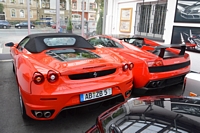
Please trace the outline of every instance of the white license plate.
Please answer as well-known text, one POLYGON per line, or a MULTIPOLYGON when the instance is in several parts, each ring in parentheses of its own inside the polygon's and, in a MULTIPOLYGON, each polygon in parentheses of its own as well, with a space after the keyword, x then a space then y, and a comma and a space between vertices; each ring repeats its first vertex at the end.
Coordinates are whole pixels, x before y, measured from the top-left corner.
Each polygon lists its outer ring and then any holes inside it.
POLYGON ((82 102, 90 100, 99 98, 104 97, 110 95, 112 95, 112 88, 109 88, 107 89, 94 92, 91 92, 83 94, 80 95, 80 101, 82 102))

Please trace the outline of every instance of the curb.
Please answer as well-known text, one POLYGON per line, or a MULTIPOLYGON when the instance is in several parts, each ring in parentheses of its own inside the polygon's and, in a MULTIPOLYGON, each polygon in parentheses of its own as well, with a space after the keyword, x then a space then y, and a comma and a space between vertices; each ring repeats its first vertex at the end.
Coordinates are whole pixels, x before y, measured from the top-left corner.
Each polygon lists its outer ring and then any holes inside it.
POLYGON ((9 60, 0 60, 0 62, 10 62, 14 60, 11 59, 7 59, 9 60))

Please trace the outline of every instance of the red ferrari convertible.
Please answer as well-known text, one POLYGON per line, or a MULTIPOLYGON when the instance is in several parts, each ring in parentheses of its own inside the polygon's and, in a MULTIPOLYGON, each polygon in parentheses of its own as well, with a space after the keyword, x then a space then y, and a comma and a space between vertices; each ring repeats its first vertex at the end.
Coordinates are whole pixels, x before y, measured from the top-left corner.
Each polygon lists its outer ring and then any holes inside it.
POLYGON ((34 34, 26 36, 22 41, 17 44, 11 43, 4 44, 10 48, 11 55, 13 59, 13 70, 15 73, 19 88, 19 96, 22 113, 22 115, 25 119, 28 116, 34 119, 41 120, 47 120, 54 119, 62 110, 79 107, 115 98, 125 100, 130 97, 133 79, 132 73, 133 63, 126 60, 112 51, 93 47, 90 43, 82 37, 74 34, 50 33, 45 33, 41 34, 34 34))
POLYGON ((148 90, 162 88, 173 85, 183 82, 184 77, 190 70, 190 61, 189 54, 185 53, 185 44, 175 45, 161 45, 154 42, 145 38, 134 37, 126 38, 119 38, 111 36, 102 35, 98 35, 87 39, 92 45, 99 48, 112 50, 130 61, 134 63, 134 67, 133 71, 134 75, 134 86, 135 90, 139 88, 144 90, 148 90), (178 47, 181 49, 170 48, 172 47, 178 47))

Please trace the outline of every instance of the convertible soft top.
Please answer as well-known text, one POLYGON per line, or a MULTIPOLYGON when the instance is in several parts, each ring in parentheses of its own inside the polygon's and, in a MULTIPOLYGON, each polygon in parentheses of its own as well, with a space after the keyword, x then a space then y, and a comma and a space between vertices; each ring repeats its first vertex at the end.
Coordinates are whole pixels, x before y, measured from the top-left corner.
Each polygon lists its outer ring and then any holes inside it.
POLYGON ((79 48, 94 49, 96 48, 92 46, 86 39, 81 36, 75 34, 61 33, 40 33, 38 34, 32 34, 25 37, 25 38, 29 38, 29 40, 25 46, 26 49, 30 52, 34 53, 38 53, 48 49, 55 48, 69 48, 67 47, 79 48), (73 46, 69 45, 50 46, 47 46, 44 41, 45 38, 52 38, 50 37, 54 38, 63 37, 72 37, 76 39, 76 41, 74 45, 73 46))

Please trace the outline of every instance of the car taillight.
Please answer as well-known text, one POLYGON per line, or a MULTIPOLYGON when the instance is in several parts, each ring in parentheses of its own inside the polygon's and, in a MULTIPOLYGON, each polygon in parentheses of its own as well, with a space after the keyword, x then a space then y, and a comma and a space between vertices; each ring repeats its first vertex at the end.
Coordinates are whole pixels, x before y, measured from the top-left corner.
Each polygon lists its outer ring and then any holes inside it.
POLYGON ((39 72, 35 72, 33 75, 33 82, 36 84, 42 84, 44 81, 45 80, 43 74, 42 74, 39 72))
POLYGON ((163 62, 160 60, 155 61, 147 62, 148 66, 148 67, 152 67, 163 66, 163 62))
POLYGON ((134 64, 133 63, 129 63, 129 70, 132 70, 134 66, 134 64))
POLYGON ((129 65, 127 64, 123 64, 122 69, 124 70, 122 71, 127 71, 129 67, 129 65))
POLYGON ((48 70, 47 76, 47 80, 51 83, 53 83, 57 81, 59 76, 58 75, 57 73, 51 70, 49 72, 48 70))

